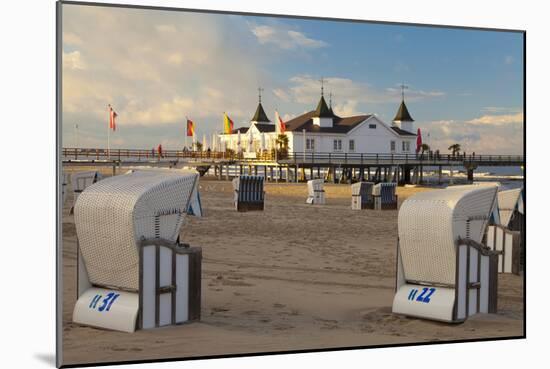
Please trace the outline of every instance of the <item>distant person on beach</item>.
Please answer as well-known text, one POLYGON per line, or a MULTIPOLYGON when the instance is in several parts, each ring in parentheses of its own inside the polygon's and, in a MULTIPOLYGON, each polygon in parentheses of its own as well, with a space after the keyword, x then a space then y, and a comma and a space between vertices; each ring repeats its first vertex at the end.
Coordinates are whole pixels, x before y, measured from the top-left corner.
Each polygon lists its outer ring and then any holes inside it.
POLYGON ((163 157, 162 146, 160 143, 158 146, 158 153, 159 159, 163 157))

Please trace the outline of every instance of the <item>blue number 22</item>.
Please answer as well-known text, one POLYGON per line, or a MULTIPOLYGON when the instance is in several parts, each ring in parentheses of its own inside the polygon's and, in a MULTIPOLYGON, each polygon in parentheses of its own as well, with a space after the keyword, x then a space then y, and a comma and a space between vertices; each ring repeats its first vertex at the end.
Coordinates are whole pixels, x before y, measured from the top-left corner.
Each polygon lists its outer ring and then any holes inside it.
MULTIPOLYGON (((416 301, 425 303, 429 303, 430 301, 430 297, 435 293, 436 289, 434 288, 422 288, 422 291, 416 299, 416 301)), ((408 296, 408 300, 415 301, 415 298, 418 291, 417 289, 412 289, 409 294, 408 296)))

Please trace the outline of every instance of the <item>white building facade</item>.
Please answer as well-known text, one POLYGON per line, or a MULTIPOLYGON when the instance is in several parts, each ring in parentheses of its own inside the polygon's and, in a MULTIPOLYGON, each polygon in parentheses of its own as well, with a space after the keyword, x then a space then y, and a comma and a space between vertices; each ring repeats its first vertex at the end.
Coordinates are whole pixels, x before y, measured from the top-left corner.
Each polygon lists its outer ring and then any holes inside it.
MULTIPOLYGON (((316 109, 287 121, 285 134, 288 138, 288 153, 334 153, 409 154, 416 154, 416 133, 414 133, 414 122, 403 100, 391 125, 384 122, 375 115, 362 115, 347 117, 340 117, 334 114, 331 107, 327 106, 325 99, 322 95, 316 109)), ((230 134, 224 134, 218 135, 222 150, 228 148, 252 157, 256 153, 263 151, 270 151, 274 146, 279 133, 275 124, 268 119, 260 102, 249 127, 243 127, 236 129, 230 134)))

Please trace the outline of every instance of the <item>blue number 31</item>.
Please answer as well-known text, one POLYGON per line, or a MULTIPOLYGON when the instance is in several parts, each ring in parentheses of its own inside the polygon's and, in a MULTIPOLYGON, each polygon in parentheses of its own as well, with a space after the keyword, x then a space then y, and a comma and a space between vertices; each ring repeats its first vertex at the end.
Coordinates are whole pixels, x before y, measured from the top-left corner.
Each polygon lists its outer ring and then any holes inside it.
MULTIPOLYGON (((99 306, 97 310, 101 312, 105 311, 109 311, 111 307, 114 302, 120 295, 113 292, 109 292, 102 301, 102 305, 99 306)), ((89 308, 94 309, 96 308, 97 304, 101 298, 103 296, 98 294, 99 295, 95 295, 89 305, 89 308)))

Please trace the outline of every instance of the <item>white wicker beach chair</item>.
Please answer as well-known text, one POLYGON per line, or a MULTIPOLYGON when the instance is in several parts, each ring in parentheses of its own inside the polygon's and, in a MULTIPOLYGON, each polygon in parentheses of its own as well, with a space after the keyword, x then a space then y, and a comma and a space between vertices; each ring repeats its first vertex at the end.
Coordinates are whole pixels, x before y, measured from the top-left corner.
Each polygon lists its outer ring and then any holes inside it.
POLYGON ((377 210, 397 209, 398 205, 398 198, 396 194, 396 183, 378 183, 373 187, 374 207, 377 210))
POLYGON ((516 212, 519 213, 519 209, 522 204, 522 189, 511 189, 513 190, 500 191, 498 194, 498 208, 500 216, 500 224, 505 227, 508 227, 512 219, 516 212))
POLYGON ((234 205, 236 210, 240 212, 249 211, 260 210, 260 211, 264 210, 265 193, 264 188, 264 177, 260 176, 254 176, 245 175, 234 178, 232 182, 234 191, 234 205))
POLYGON ((352 194, 352 198, 351 207, 353 210, 370 209, 374 209, 374 198, 372 193, 374 185, 374 183, 370 182, 358 182, 351 185, 352 194))
POLYGON ((522 189, 513 189, 498 192, 498 203, 499 221, 495 222, 488 227, 486 237, 486 242, 488 247, 500 253, 498 257, 498 271, 501 273, 511 273, 518 274, 523 270, 522 255, 522 249, 523 239, 522 235, 523 225, 523 215, 519 210, 523 211, 522 189))
POLYGON ((71 178, 71 182, 73 193, 73 205, 71 208, 70 212, 73 213, 75 205, 80 194, 89 186, 98 181, 102 179, 101 173, 96 171, 82 171, 80 172, 76 172, 72 174, 71 178))
POLYGON ((496 312, 498 254, 481 244, 497 194, 497 186, 458 186, 454 188, 418 193, 402 203, 398 217, 398 240, 396 291, 392 309, 394 313, 448 322, 460 322, 479 312, 487 313, 496 312))
POLYGON ((73 312, 73 322, 116 330, 131 332, 138 328, 145 329, 200 319, 201 249, 179 243, 179 233, 188 209, 191 195, 198 182, 198 174, 184 171, 162 171, 140 170, 128 174, 111 177, 89 186, 80 195, 75 205, 74 215, 78 242, 78 299, 73 312))
POLYGON ((312 180, 308 180, 307 184, 308 190, 308 197, 306 200, 306 204, 321 205, 325 205, 324 179, 314 179, 312 180))

